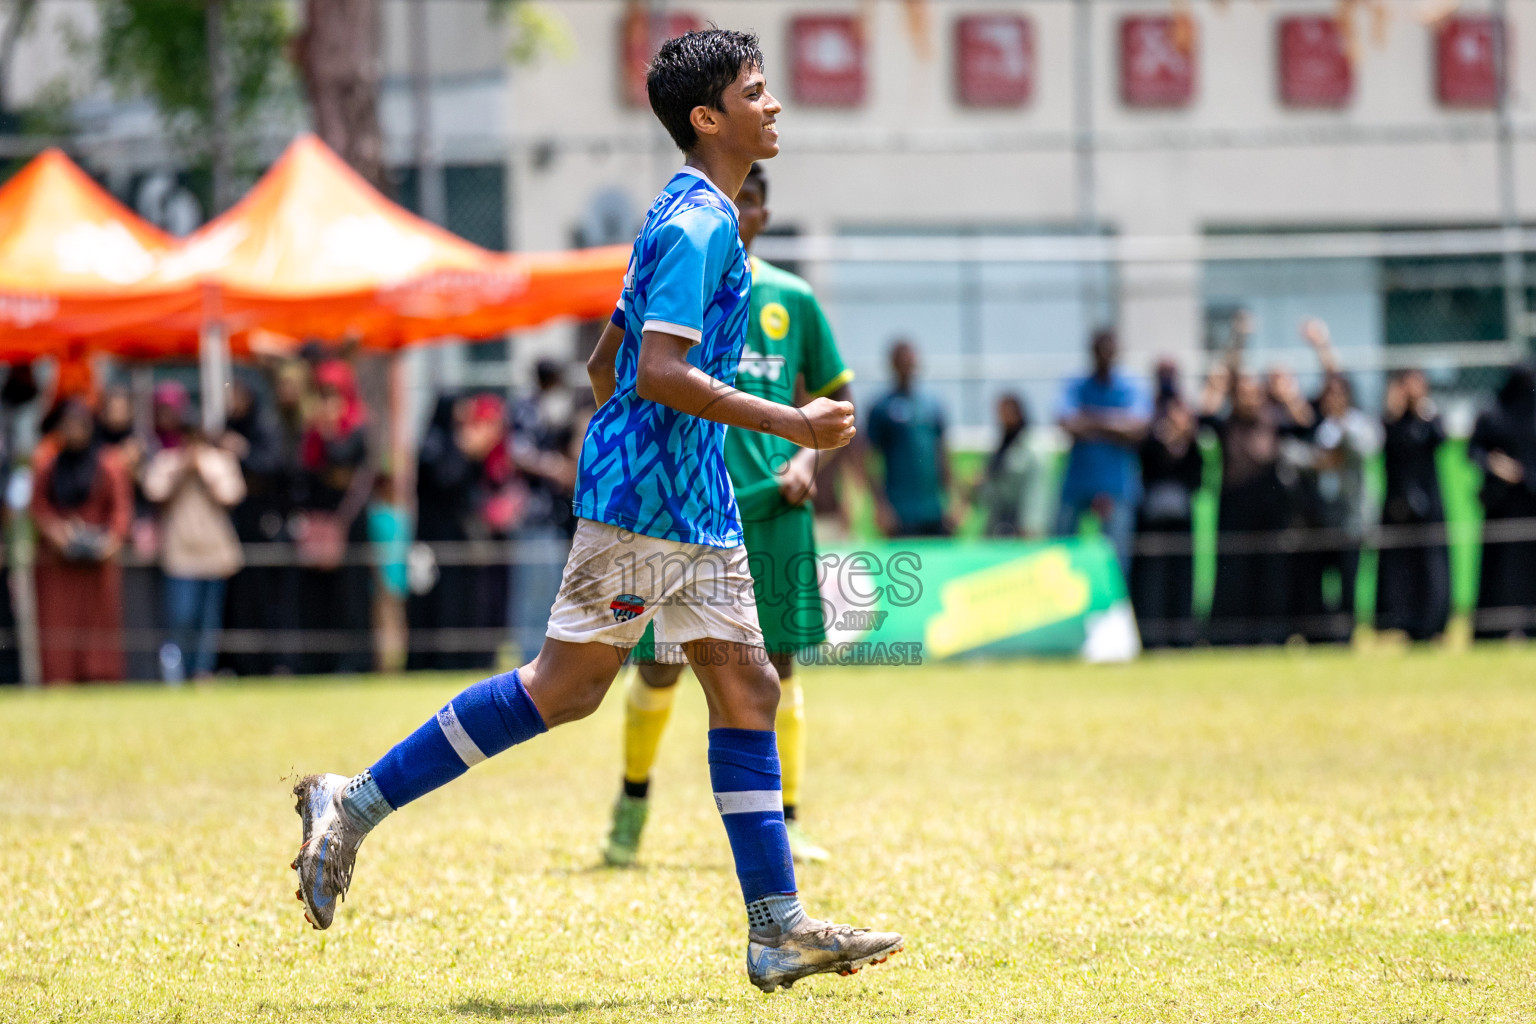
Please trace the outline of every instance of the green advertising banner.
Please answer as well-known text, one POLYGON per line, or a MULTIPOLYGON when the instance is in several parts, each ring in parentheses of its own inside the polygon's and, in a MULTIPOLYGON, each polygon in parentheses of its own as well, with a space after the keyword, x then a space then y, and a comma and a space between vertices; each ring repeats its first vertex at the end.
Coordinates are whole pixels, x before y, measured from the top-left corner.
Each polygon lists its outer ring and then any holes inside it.
POLYGON ((828 622, 828 644, 811 655, 811 660, 837 664, 904 664, 972 657, 1054 656, 1101 661, 1129 661, 1139 653, 1140 643, 1122 574, 1110 545, 1100 537, 1042 541, 980 540, 961 542, 937 539, 834 546, 824 551, 821 589, 828 622))

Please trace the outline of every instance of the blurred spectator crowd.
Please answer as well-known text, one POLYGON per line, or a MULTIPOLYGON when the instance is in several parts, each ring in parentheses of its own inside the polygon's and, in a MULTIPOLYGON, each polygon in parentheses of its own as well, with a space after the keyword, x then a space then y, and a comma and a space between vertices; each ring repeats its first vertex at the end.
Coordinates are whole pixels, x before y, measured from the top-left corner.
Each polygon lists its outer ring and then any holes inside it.
MULTIPOLYGON (((156 385, 144 416, 128 389, 110 386, 97 393, 62 367, 26 476, 6 481, 10 511, 28 510, 35 547, 30 587, 0 586, 0 626, 13 638, 24 605, 35 611, 42 679, 48 683, 160 677, 172 683, 216 674, 265 675, 491 667, 509 640, 538 644, 571 532, 575 457, 591 403, 565 386, 563 365, 541 361, 534 386, 515 403, 492 391, 438 394, 413 467, 414 496, 403 494, 396 476, 383 471, 376 417, 362 396, 354 363, 311 348, 304 357, 268 361, 238 374, 228 391, 226 425, 210 437, 184 385, 171 380, 156 385)), ((15 410, 38 397, 29 370, 13 369, 0 396, 6 422, 4 463, 13 463, 15 410)), ((13 682, 21 675, 16 642, 0 645, 0 678, 13 682)))
MULTIPOLYGON (((536 652, 569 545, 577 454, 593 404, 589 389, 568 387, 565 364, 543 360, 520 398, 489 390, 436 394, 407 474, 385 472, 379 419, 363 398, 353 361, 318 349, 241 368, 228 392, 226 424, 210 437, 185 386, 165 379, 146 400, 119 386, 96 391, 61 365, 26 475, 17 456, 16 410, 39 398, 29 368, 13 368, 0 391, 0 459, 4 480, 13 543, 33 545, 29 576, 0 587, 0 629, 15 640, 19 618, 35 616, 42 678, 48 682, 375 671, 487 669, 512 652, 536 652)), ((1422 642, 1442 636, 1450 619, 1452 582, 1441 474, 1447 435, 1423 372, 1391 373, 1380 415, 1365 412, 1320 320, 1301 327, 1321 370, 1319 389, 1306 395, 1288 370, 1248 366, 1249 317, 1239 313, 1198 394, 1186 394, 1178 366, 1159 362, 1150 386, 1122 371, 1114 332, 1093 335, 1085 373, 1064 383, 1051 431, 1032 430, 1024 400, 1010 393, 997 400, 997 444, 965 473, 947 449, 944 406, 921 385, 917 349, 901 340, 890 348, 891 384, 860 408, 861 434, 847 454, 825 460, 811 493, 823 542, 876 531, 892 538, 1103 534, 1121 563, 1145 645, 1348 643, 1359 621, 1356 597, 1363 555, 1376 557, 1374 625, 1422 642), (1196 592, 1200 502, 1214 505, 1215 556, 1205 601, 1196 592), (1062 457, 1040 440, 1048 435, 1066 440, 1062 457)), ((1483 532, 1475 636, 1526 635, 1536 623, 1536 370, 1516 365, 1478 418, 1465 451, 1482 476, 1483 532)), ((20 678, 17 642, 0 643, 0 680, 20 678)))
MULTIPOLYGON (((1363 554, 1376 557, 1374 626, 1418 642, 1443 636, 1452 612, 1452 584, 1442 472, 1448 437, 1424 372, 1411 368, 1390 373, 1380 415, 1363 411, 1323 321, 1307 320, 1300 330, 1317 359, 1322 385, 1309 396, 1287 368, 1253 369, 1245 360, 1253 320, 1240 312, 1198 395, 1186 395, 1178 365, 1159 362, 1150 388, 1121 370, 1115 332, 1102 329, 1090 339, 1088 372, 1065 383, 1053 418, 1067 446, 1057 483, 1050 453, 1029 444, 1028 413, 1020 396, 1005 393, 997 402, 997 444, 969 485, 951 485, 941 407, 918 384, 912 345, 898 341, 889 352, 895 387, 867 417, 866 441, 886 468, 875 498, 881 527, 894 536, 948 535, 969 518, 991 537, 1103 534, 1122 566, 1145 647, 1350 642, 1362 615, 1356 600, 1363 554), (1197 597, 1197 505, 1214 497, 1215 558, 1207 607, 1197 597), (1371 466, 1381 466, 1373 488, 1371 466)), ((1473 636, 1483 640, 1536 633, 1536 369, 1516 364, 1476 420, 1465 454, 1482 478, 1477 498, 1483 521, 1473 636)))

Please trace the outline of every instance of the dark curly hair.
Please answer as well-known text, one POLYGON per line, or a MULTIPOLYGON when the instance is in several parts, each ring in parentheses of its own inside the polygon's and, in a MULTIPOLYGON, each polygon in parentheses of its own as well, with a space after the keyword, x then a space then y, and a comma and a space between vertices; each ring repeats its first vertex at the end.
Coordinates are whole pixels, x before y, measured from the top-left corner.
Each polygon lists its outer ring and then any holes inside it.
POLYGON ((723 111, 723 95, 745 68, 762 68, 764 62, 758 38, 755 34, 712 28, 687 33, 663 43, 647 70, 647 90, 652 109, 678 147, 687 154, 699 141, 690 119, 692 109, 700 105, 723 111))

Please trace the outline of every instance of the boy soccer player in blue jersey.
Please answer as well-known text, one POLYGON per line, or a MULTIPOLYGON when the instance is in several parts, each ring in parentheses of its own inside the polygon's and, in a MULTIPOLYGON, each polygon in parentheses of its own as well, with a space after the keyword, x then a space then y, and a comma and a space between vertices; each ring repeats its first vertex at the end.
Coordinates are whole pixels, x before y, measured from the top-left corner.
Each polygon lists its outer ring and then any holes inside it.
MULTIPOLYGON (((811 497, 821 455, 771 435, 753 431, 733 431, 726 437, 726 462, 736 494, 755 585, 755 597, 767 652, 781 681, 781 701, 775 723, 782 778, 783 806, 791 851, 797 863, 816 863, 830 856, 800 829, 795 814, 806 757, 804 700, 793 666, 798 654, 826 640, 823 604, 817 585, 816 558, 811 497)), ((806 281, 752 256, 751 312, 737 385, 766 400, 793 405, 799 393, 848 401, 852 371, 845 366, 819 304, 806 281)), ((682 672, 678 652, 658 650, 649 632, 634 649, 626 702, 623 787, 614 806, 612 825, 602 856, 611 867, 634 864, 649 811, 650 776, 682 672)), ((748 251, 769 220, 767 173, 755 163, 736 197, 741 241, 748 251)))
POLYGON ((797 410, 731 388, 745 340, 751 275, 733 201, 753 162, 777 155, 777 102, 768 92, 755 36, 710 28, 664 43, 647 74, 651 106, 687 159, 653 204, 633 251, 616 319, 606 328, 587 367, 599 405, 582 444, 574 509, 580 520, 541 651, 530 664, 471 686, 361 774, 307 776, 294 788, 304 839, 294 865, 309 922, 325 929, 350 885, 357 849, 367 833, 392 811, 447 783, 487 757, 595 710, 646 626, 654 621, 657 643, 681 645, 707 696, 711 782, 748 910, 748 979, 766 993, 818 972, 852 973, 901 949, 901 936, 810 919, 800 906, 784 819, 774 728, 780 683, 763 649, 740 522, 723 454, 725 427, 763 431, 808 448, 841 448, 854 436, 852 405, 822 397, 797 410))

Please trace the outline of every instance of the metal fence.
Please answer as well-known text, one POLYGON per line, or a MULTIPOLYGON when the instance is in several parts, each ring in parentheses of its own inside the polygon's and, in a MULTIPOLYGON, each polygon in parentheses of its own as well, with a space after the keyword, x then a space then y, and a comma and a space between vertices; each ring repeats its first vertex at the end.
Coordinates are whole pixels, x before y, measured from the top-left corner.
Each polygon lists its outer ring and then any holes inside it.
MULTIPOLYGON (((925 357, 921 380, 946 406, 961 492, 968 489, 996 435, 992 409, 998 396, 1013 391, 1026 398, 1035 424, 1030 440, 1048 464, 1028 527, 1049 532, 1064 440, 1052 423, 1064 381, 1085 368, 1085 341, 1094 327, 1117 326, 1127 343, 1126 368, 1141 377, 1160 356, 1175 359, 1192 402, 1208 369, 1224 358, 1228 322, 1239 309, 1256 315, 1245 358, 1252 369, 1287 365, 1310 396, 1321 383, 1321 367, 1296 332, 1304 317, 1321 317, 1332 327, 1337 354, 1366 411, 1379 412, 1388 372, 1408 367, 1424 368, 1453 435, 1464 437, 1511 365, 1528 356, 1529 315, 1511 322, 1510 309, 1536 306, 1536 231, 1458 230, 1223 235, 1154 239, 1030 231, 853 233, 827 237, 779 236, 761 239, 759 254, 801 272, 814 284, 856 378, 855 395, 865 409, 886 387, 885 349, 897 336, 911 339, 925 357), (1506 253, 1518 254, 1523 276, 1513 283, 1507 273, 1506 253)), ((516 362, 527 338, 467 350, 451 344, 399 358, 357 355, 375 412, 375 458, 394 475, 405 503, 424 412, 442 387, 526 396, 532 383, 516 362)), ((377 628, 351 633, 299 629, 226 631, 221 641, 226 652, 353 652, 392 665, 407 651, 456 652, 503 659, 530 645, 505 622, 396 629, 382 646, 377 628)), ((1337 550, 1337 538, 1298 527, 1251 537, 1216 532, 1216 478, 1208 477, 1195 527, 1187 537, 1145 536, 1137 544, 1140 555, 1189 554, 1194 578, 1193 616, 1173 628, 1191 640, 1219 642, 1221 628, 1207 619, 1216 560, 1251 548, 1298 556, 1310 550, 1337 550)), ((1481 533, 1475 473, 1463 468, 1445 485, 1450 523, 1438 537, 1451 549, 1456 607, 1465 613, 1475 605, 1481 533)), ((416 547, 416 559, 498 573, 513 590, 518 566, 557 572, 564 552, 509 543, 416 547)), ((1374 553, 1408 542, 1397 528, 1374 528, 1348 545, 1362 551, 1361 605, 1343 614, 1369 618, 1374 553)), ((576 355, 595 324, 540 331, 540 351, 565 357, 571 389, 583 388, 585 376, 576 355)), ((144 401, 156 380, 175 375, 197 391, 194 366, 104 366, 104 379, 129 384, 144 401)), ((164 644, 165 631, 141 610, 115 641, 141 656, 164 644)), ((248 548, 252 568, 297 567, 290 545, 248 548)), ((1509 606, 1485 621, 1523 632, 1532 620, 1529 608, 1509 606)), ((349 558, 373 572, 401 557, 361 546, 349 558)), ((1531 542, 1529 521, 1497 523, 1495 540, 1531 542)), ((852 494, 856 530, 872 531, 866 500, 852 494)), ((36 431, 24 421, 16 433, 24 451, 36 431)), ((1380 470, 1373 467, 1367 478, 1379 504, 1380 470)), ((1288 622, 1304 635, 1318 630, 1294 615, 1288 622)), ((979 512, 961 530, 977 533, 979 512)), ((154 573, 129 558, 130 572, 154 573)))

